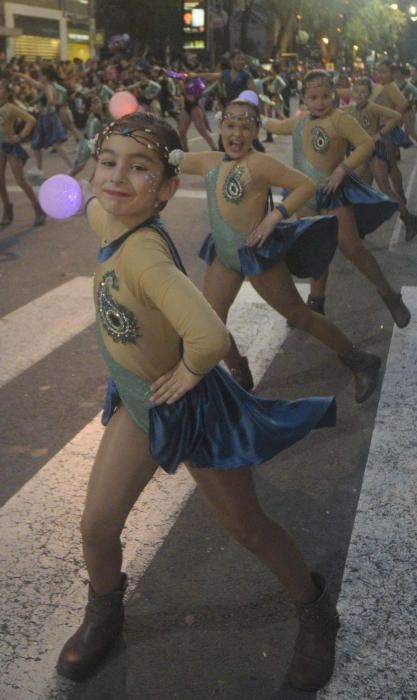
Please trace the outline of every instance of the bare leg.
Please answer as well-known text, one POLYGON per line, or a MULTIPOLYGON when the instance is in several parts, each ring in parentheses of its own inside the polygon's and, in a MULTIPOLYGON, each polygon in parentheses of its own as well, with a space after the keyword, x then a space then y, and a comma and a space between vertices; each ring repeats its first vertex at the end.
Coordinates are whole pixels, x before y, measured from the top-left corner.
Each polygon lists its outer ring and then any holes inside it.
POLYGON ((71 167, 72 165, 72 161, 65 149, 61 144, 55 142, 54 146, 59 154, 65 162, 67 166, 71 167))
POLYGON ((295 542, 284 528, 265 514, 258 502, 251 469, 243 468, 234 470, 194 469, 190 468, 190 472, 219 520, 239 543, 250 551, 274 573, 289 593, 295 604, 313 601, 318 595, 305 562, 295 542))
POLYGON ((91 584, 96 593, 103 594, 116 590, 120 584, 121 577, 122 551, 120 537, 126 518, 138 497, 155 472, 157 465, 149 453, 148 437, 132 420, 123 406, 113 416, 105 431, 99 447, 89 481, 86 503, 81 524, 84 554, 91 584))
POLYGON ((31 149, 33 150, 33 154, 35 159, 36 165, 39 170, 42 170, 42 150, 40 149, 31 149))
POLYGON ((387 141, 386 143, 386 147, 391 167, 391 171, 389 175, 390 180, 397 195, 400 198, 406 203, 406 198, 403 187, 403 181, 401 172, 399 169, 396 158, 396 148, 395 144, 387 141))
POLYGON ((74 137, 76 141, 80 140, 80 134, 75 126, 74 121, 73 123, 72 117, 67 106, 62 106, 59 110, 59 117, 66 131, 69 131, 74 137))
POLYGON ((6 186, 6 181, 5 176, 7 161, 7 157, 1 154, 0 159, 0 197, 2 201, 4 209, 5 208, 10 205, 10 201, 6 186))
POLYGON ((417 143, 417 135, 415 127, 415 113, 413 109, 408 109, 404 114, 404 128, 408 136, 412 139, 417 143))
POLYGON ((189 150, 188 146, 187 135, 186 135, 189 127, 191 123, 191 118, 187 112, 184 109, 180 114, 178 125, 178 131, 184 152, 189 150))
MULTIPOLYGON (((243 280, 242 275, 226 267, 216 255, 211 265, 208 266, 204 280, 203 287, 203 294, 221 319, 226 325, 229 310, 242 284, 243 280)), ((242 361, 242 356, 239 351, 232 335, 229 332, 231 344, 230 348, 224 359, 226 365, 230 368, 238 366, 242 361)))
POLYGON ((211 135, 208 131, 205 124, 204 117, 202 113, 202 108, 197 104, 193 109, 191 113, 191 117, 195 125, 197 130, 200 134, 206 141, 212 150, 217 150, 215 143, 211 135))
POLYGON ((372 254, 364 245, 360 237, 358 232, 353 210, 349 207, 343 207, 334 210, 339 222, 339 248, 345 257, 352 262, 355 266, 381 294, 383 297, 393 291, 386 279, 376 260, 372 254))
POLYGON ((293 325, 308 332, 340 355, 348 353, 352 350, 352 345, 340 329, 324 316, 315 312, 304 303, 296 288, 285 262, 280 262, 272 268, 259 275, 250 277, 249 280, 258 293, 276 310, 293 325))
POLYGON ((39 205, 37 197, 33 189, 30 185, 25 178, 24 171, 24 164, 22 160, 13 156, 9 156, 9 161, 11 169, 17 185, 21 188, 29 199, 31 203, 35 210, 39 208, 39 205))
POLYGON ((388 168, 388 164, 380 158, 374 157, 371 162, 371 171, 375 180, 376 184, 380 190, 382 192, 399 203, 399 207, 401 214, 407 214, 407 208, 404 200, 401 199, 392 187, 389 179, 388 168))

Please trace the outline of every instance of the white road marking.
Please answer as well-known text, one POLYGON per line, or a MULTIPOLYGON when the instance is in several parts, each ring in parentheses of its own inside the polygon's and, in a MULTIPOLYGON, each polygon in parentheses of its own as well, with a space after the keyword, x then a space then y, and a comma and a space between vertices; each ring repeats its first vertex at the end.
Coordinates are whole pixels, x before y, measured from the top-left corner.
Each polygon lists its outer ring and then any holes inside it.
MULTIPOLYGON (((26 700, 30 697, 45 700, 53 693, 65 698, 66 681, 56 678, 54 670, 57 654, 64 641, 79 623, 86 598, 86 574, 80 546, 79 521, 85 496, 86 482, 102 431, 98 415, 8 501, 0 511, 0 540, 1 562, 0 573, 2 633, 0 640, 1 673, 0 678, 0 697, 10 700, 26 700)), ((195 487, 186 470, 182 467, 175 476, 168 476, 161 472, 148 485, 130 516, 124 534, 124 564, 135 586, 156 554, 195 487)), ((288 333, 285 320, 264 303, 248 283, 244 283, 231 313, 230 326, 241 349, 249 358, 256 382, 261 378, 288 333)), ((305 299, 308 292, 308 284, 299 284, 299 290, 305 299)))
POLYGON ((355 698, 411 700, 417 698, 417 643, 416 632, 417 554, 417 443, 416 439, 417 405, 416 349, 417 345, 417 287, 406 287, 402 290, 413 320, 405 330, 394 329, 369 453, 349 549, 338 607, 342 625, 338 640, 338 655, 335 675, 327 688, 319 693, 320 700, 351 700, 355 698))
POLYGON ((94 311, 92 299, 92 281, 90 277, 77 277, 5 316, 0 319, 0 387, 8 382, 82 331, 94 322, 94 311))
MULTIPOLYGON (((392 250, 396 248, 399 244, 402 229, 404 225, 399 215, 398 214, 396 222, 394 226, 393 231, 388 248, 388 250, 392 250)), ((407 201, 409 197, 412 190, 417 173, 417 160, 416 160, 405 192, 407 201)))

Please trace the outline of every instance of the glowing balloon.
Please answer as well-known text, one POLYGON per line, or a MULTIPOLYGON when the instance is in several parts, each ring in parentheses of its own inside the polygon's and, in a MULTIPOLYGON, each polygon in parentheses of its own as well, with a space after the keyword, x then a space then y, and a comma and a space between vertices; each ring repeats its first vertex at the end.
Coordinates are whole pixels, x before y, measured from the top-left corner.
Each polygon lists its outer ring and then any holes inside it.
POLYGON ((139 109, 139 104, 135 96, 131 93, 127 91, 121 91, 114 94, 109 101, 109 110, 113 119, 119 119, 135 112, 139 109))
POLYGON ((250 102, 251 102, 257 106, 259 105, 259 98, 257 94, 254 91, 250 90, 245 90, 239 94, 238 99, 244 100, 250 102))
POLYGON ((166 69, 165 72, 166 76, 175 79, 184 80, 188 77, 188 73, 174 71, 170 69, 166 69))
POLYGON ((83 196, 81 187, 77 180, 67 175, 60 174, 48 178, 41 186, 39 192, 39 201, 44 212, 53 218, 58 219, 63 219, 71 217, 80 210, 83 200, 83 196))

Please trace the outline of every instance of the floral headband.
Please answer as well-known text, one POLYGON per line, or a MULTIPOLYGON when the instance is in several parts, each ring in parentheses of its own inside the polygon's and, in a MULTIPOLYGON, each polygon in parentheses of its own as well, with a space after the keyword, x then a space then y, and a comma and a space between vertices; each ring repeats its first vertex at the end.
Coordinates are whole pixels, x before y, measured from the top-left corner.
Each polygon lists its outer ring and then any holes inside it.
POLYGON ((104 139, 109 137, 113 134, 125 136, 131 138, 141 145, 145 146, 149 149, 156 151, 160 157, 174 167, 175 175, 179 174, 179 166, 184 156, 184 152, 180 149, 174 149, 170 151, 167 146, 159 142, 152 129, 146 128, 129 127, 117 122, 112 122, 104 127, 100 133, 88 141, 88 147, 91 154, 98 160, 104 139))

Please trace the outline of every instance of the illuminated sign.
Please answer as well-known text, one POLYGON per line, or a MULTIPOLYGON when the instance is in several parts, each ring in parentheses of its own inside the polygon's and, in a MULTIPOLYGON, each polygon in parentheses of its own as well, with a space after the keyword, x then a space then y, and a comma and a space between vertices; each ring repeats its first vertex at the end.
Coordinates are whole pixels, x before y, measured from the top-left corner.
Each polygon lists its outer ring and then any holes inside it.
POLYGON ((185 0, 183 3, 183 33, 184 37, 183 46, 185 49, 190 48, 206 48, 206 36, 207 4, 207 0, 197 1, 185 0))

